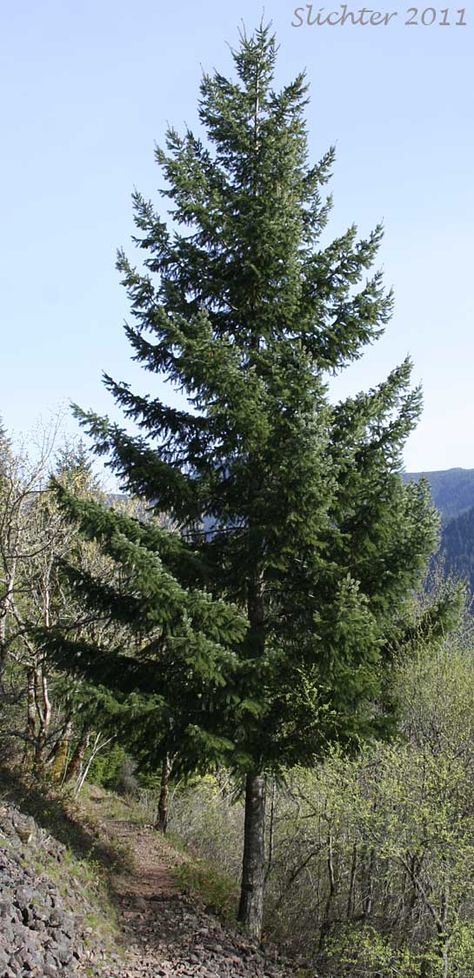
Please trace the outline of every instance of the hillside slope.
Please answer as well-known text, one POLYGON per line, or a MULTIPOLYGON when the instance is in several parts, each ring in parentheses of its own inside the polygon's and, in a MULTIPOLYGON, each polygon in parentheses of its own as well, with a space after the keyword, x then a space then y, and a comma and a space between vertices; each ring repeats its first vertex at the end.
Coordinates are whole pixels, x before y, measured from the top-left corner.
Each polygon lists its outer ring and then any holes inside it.
POLYGON ((93 876, 79 860, 71 858, 71 851, 23 811, 4 796, 0 804, 0 978, 75 978, 90 974, 102 975, 101 963, 105 964, 109 976, 120 958, 112 952, 113 917, 107 921, 107 901, 102 890, 96 886, 93 876))
POLYGON ((155 830, 141 821, 135 807, 101 789, 89 788, 81 805, 74 805, 69 813, 61 812, 61 801, 33 796, 0 772, 0 927, 0 978, 205 978, 289 978, 299 969, 295 963, 288 966, 272 947, 261 948, 215 916, 198 895, 180 882, 179 867, 187 862, 193 864, 195 858, 178 851, 155 830), (96 868, 101 884, 88 886, 81 861, 73 850, 88 851, 89 865, 96 868), (70 849, 50 833, 53 808, 61 836, 70 832, 70 849), (44 806, 48 831, 40 825, 44 806), (31 817, 33 807, 38 820, 31 817))
POLYGON ((405 481, 417 480, 424 476, 430 484, 433 500, 442 517, 442 534, 440 547, 436 559, 442 566, 443 572, 468 582, 471 593, 474 593, 474 469, 455 468, 450 470, 412 473, 405 473, 403 477, 405 481))
POLYGON ((454 468, 450 470, 403 473, 404 481, 417 481, 422 477, 426 478, 430 484, 433 499, 445 522, 459 515, 464 511, 474 506, 474 469, 454 468))
POLYGON ((440 551, 440 556, 445 572, 468 581, 472 593, 474 593, 474 506, 469 509, 447 523, 443 529, 440 551))

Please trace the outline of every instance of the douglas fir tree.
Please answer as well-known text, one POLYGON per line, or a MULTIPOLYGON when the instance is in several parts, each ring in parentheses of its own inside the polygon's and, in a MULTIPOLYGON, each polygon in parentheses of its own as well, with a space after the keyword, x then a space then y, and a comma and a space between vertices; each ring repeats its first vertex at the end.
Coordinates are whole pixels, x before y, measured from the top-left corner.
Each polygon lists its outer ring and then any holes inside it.
POLYGON ((121 594, 92 580, 77 582, 91 600, 127 620, 140 638, 138 646, 101 653, 68 645, 69 665, 114 689, 119 698, 132 691, 139 697, 134 736, 153 748, 156 761, 177 752, 184 767, 223 760, 245 778, 246 806, 240 919, 255 936, 261 931, 264 878, 265 775, 297 763, 312 764, 336 743, 347 750, 384 733, 390 725, 386 677, 395 651, 403 646, 406 609, 436 542, 437 522, 424 485, 402 485, 401 450, 420 412, 420 392, 409 389, 410 365, 406 360, 377 388, 333 406, 328 397, 327 379, 355 360, 381 333, 393 306, 377 271, 368 277, 383 235, 380 227, 360 241, 354 227, 327 246, 319 243, 331 208, 322 191, 329 178, 334 156, 332 149, 317 165, 309 165, 304 114, 308 91, 303 74, 279 92, 273 86, 277 45, 269 29, 262 26, 252 37, 242 36, 234 58, 237 77, 203 76, 199 106, 203 137, 170 129, 156 157, 167 184, 161 195, 170 203, 171 225, 137 192, 133 199, 144 269, 135 268, 121 252, 118 261, 134 319, 125 329, 138 362, 187 396, 188 409, 158 398, 154 381, 145 397, 107 376, 105 382, 118 405, 141 430, 140 436, 95 414, 78 412, 99 453, 107 455, 125 490, 145 498, 154 511, 168 514, 178 529, 168 531, 79 503, 62 491, 63 505, 126 571, 121 594))

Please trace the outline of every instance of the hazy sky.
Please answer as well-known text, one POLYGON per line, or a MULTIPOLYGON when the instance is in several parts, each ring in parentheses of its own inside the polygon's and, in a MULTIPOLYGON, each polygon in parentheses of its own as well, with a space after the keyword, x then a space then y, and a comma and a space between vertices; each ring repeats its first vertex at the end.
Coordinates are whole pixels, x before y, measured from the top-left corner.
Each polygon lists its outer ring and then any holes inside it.
MULTIPOLYGON (((335 203, 331 231, 335 234, 354 221, 365 234, 382 218, 387 229, 381 262, 396 295, 396 311, 385 337, 336 381, 337 397, 376 384, 409 352, 415 361, 415 380, 424 384, 424 416, 406 451, 407 469, 474 467, 473 420, 474 309, 472 232, 474 213, 474 4, 439 15, 452 26, 405 26, 408 8, 385 3, 367 9, 396 13, 387 26, 295 26, 294 0, 266 0, 265 6, 245 0, 228 4, 214 0, 163 2, 159 0, 0 0, 0 52, 1 132, 0 174, 1 240, 0 272, 1 320, 0 413, 10 430, 26 430, 71 399, 103 413, 113 407, 99 379, 103 369, 144 389, 158 389, 158 381, 129 363, 129 349, 121 329, 128 307, 114 267, 116 247, 123 245, 133 255, 130 193, 135 186, 152 197, 162 180, 153 158, 154 143, 161 142, 166 123, 196 126, 196 95, 202 69, 232 71, 228 44, 235 44, 241 19, 251 31, 263 14, 273 22, 280 43, 279 82, 288 81, 304 66, 312 88, 308 113, 312 152, 317 158, 334 142, 338 152, 332 187, 335 203)), ((340 4, 330 2, 302 13, 341 11, 340 4)), ((356 2, 346 9, 361 10, 356 2)))

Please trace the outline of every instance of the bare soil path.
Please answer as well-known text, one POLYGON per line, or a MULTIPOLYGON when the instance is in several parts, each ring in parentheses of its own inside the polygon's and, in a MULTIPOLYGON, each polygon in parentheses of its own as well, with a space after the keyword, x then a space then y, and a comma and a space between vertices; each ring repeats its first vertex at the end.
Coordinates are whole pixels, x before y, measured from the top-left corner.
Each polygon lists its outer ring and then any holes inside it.
POLYGON ((117 970, 104 972, 103 968, 87 972, 104 978, 220 978, 295 978, 298 969, 284 965, 274 949, 262 949, 242 936, 238 931, 226 926, 203 906, 198 897, 181 891, 176 879, 176 866, 188 857, 177 852, 152 828, 107 813, 105 795, 98 794, 91 801, 101 840, 110 846, 123 848, 128 854, 123 867, 111 873, 111 884, 116 898, 125 952, 122 961, 116 963, 117 970))

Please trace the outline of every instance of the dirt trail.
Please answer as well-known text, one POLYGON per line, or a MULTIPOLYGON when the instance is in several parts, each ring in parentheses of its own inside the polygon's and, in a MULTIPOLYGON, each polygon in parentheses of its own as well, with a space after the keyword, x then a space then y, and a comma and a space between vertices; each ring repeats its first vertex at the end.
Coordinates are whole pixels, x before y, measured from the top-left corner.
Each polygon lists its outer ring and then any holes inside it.
POLYGON ((202 906, 198 898, 180 892, 175 873, 176 866, 187 857, 178 853, 152 828, 109 816, 101 812, 101 796, 94 799, 102 840, 124 847, 129 852, 128 868, 112 873, 112 886, 117 899, 125 949, 124 961, 116 964, 117 971, 98 969, 93 974, 105 978, 233 978, 294 978, 297 970, 282 964, 273 949, 262 950, 237 932, 225 926, 202 906))
MULTIPOLYGON (((103 824, 108 840, 126 847, 129 852, 132 865, 130 871, 115 875, 112 880, 114 889, 118 896, 124 898, 141 898, 150 900, 167 897, 171 898, 177 895, 178 890, 170 862, 170 850, 155 830, 142 827, 133 822, 119 821, 108 819, 103 824)), ((179 862, 175 855, 174 866, 179 862)))

